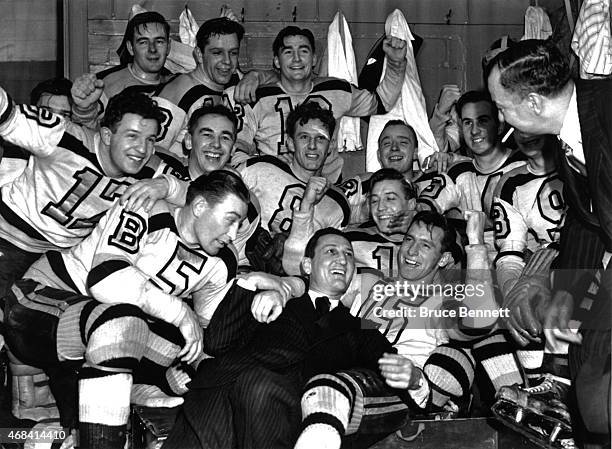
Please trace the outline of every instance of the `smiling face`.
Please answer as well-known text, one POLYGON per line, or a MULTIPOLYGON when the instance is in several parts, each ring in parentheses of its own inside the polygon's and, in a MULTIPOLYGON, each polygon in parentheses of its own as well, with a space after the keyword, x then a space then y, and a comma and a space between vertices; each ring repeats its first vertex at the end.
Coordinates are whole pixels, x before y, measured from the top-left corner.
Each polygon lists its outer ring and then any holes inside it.
POLYGON ((235 240, 237 235, 238 230, 247 213, 247 204, 234 194, 227 194, 221 201, 213 205, 209 204, 203 197, 197 198, 192 205, 193 210, 196 217, 193 224, 194 233, 198 242, 204 251, 211 255, 216 255, 222 248, 235 240))
POLYGON ((223 34, 210 36, 203 50, 197 47, 195 51, 198 64, 209 79, 221 86, 227 85, 238 66, 238 62, 240 43, 236 33, 232 34, 223 34))
POLYGON ((310 79, 314 65, 316 64, 316 57, 308 39, 304 36, 300 35, 286 36, 283 41, 283 45, 279 50, 278 55, 274 55, 274 64, 275 68, 279 69, 281 74, 281 81, 284 79, 291 81, 300 81, 310 79))
POLYGON ((153 153, 159 124, 153 119, 144 119, 140 115, 127 112, 117 124, 115 132, 105 127, 101 128, 101 136, 104 143, 109 146, 108 157, 103 157, 107 165, 106 169, 108 176, 118 176, 133 175, 139 172, 148 161, 153 153))
POLYGON ((414 209, 415 205, 415 201, 407 198, 401 180, 394 180, 386 179, 375 183, 370 194, 370 208, 373 219, 379 231, 385 234, 395 233, 399 232, 397 228, 392 230, 389 226, 393 219, 401 214, 414 209))
POLYGON ((345 237, 333 234, 328 234, 320 237, 318 240, 314 250, 314 258, 305 257, 303 260, 303 267, 306 273, 310 275, 310 284, 311 288, 331 297, 337 297, 345 293, 351 281, 355 267, 353 251, 351 244, 345 237))
POLYGON ((492 105, 487 101, 480 101, 473 103, 466 103, 463 107, 461 113, 461 126, 465 142, 469 149, 476 155, 483 155, 491 152, 495 149, 498 136, 499 128, 498 123, 494 117, 492 105))
POLYGON ((389 126, 383 130, 378 140, 378 158, 383 168, 393 168, 403 174, 412 174, 413 157, 417 146, 416 137, 411 129, 404 125, 397 124, 389 126))
POLYGON ((491 72, 488 79, 488 85, 491 96, 498 108, 500 121, 504 121, 516 128, 526 133, 534 134, 547 134, 551 132, 546 126, 548 122, 539 117, 530 106, 528 97, 522 99, 517 95, 504 88, 501 84, 500 77, 501 75, 498 67, 494 67, 491 72))
POLYGON ((133 57, 133 63, 141 72, 152 74, 158 74, 162 69, 170 50, 169 40, 165 32, 163 25, 159 23, 147 23, 137 27, 134 31, 134 36, 132 41, 126 44, 128 51, 133 57))
POLYGON ((228 162, 231 157, 235 138, 235 129, 233 124, 228 117, 217 114, 206 114, 198 119, 195 127, 193 133, 187 133, 185 137, 185 143, 187 148, 191 150, 189 156, 189 163, 190 173, 199 175, 209 173, 214 170, 223 168, 228 162))
POLYGON ((295 162, 306 172, 313 174, 323 166, 327 157, 331 138, 329 131, 320 119, 311 119, 304 124, 296 123, 295 132, 295 137, 287 136, 287 144, 290 151, 294 152, 295 162))
POLYGON ((448 252, 442 252, 442 242, 444 235, 443 229, 433 226, 429 230, 427 225, 421 222, 413 222, 407 232, 398 254, 398 262, 400 275, 403 279, 427 283, 431 283, 439 268, 446 266, 451 261, 451 254, 448 252))

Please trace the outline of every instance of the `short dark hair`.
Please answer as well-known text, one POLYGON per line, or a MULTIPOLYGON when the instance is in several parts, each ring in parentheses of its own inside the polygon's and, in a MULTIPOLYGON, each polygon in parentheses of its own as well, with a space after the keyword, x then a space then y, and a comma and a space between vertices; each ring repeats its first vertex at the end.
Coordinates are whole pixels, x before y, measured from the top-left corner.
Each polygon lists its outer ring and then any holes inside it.
POLYGON ((191 116, 188 123, 188 132, 192 135, 194 131, 199 119, 204 116, 213 114, 222 116, 228 118, 232 123, 234 128, 234 132, 236 132, 238 124, 238 120, 235 114, 227 107, 221 104, 215 105, 204 105, 194 111, 191 116))
POLYGON ((336 124, 336 121, 331 111, 322 107, 315 101, 309 101, 299 105, 288 114, 286 121, 287 135, 294 139, 297 125, 305 125, 309 120, 317 119, 321 121, 328 130, 331 138, 334 132, 336 124))
POLYGON ((236 34, 237 36, 238 42, 241 42, 245 31, 243 26, 237 22, 226 17, 218 17, 205 21, 200 27, 196 35, 196 46, 203 52, 205 47, 208 43, 211 36, 226 35, 236 34))
POLYGON ((346 234, 342 231, 331 227, 321 229, 317 230, 309 240, 306 245, 304 253, 304 257, 313 258, 315 255, 315 249, 319 239, 326 235, 336 235, 340 236, 344 238, 351 243, 346 234))
POLYGON ((551 40, 541 40, 531 39, 518 42, 495 57, 492 62, 500 71, 500 83, 502 87, 517 95, 522 99, 532 92, 545 96, 556 96, 567 84, 571 75, 569 65, 566 58, 551 40))
POLYGON ((371 176, 370 181, 370 191, 372 191, 376 183, 387 180, 396 180, 400 181, 403 189, 404 193, 406 199, 411 199, 416 198, 416 190, 413 184, 408 181, 400 172, 395 169, 391 168, 382 168, 377 171, 371 176))
POLYGON ((145 119, 152 119, 156 121, 158 125, 158 132, 165 119, 165 117, 155 101, 145 94, 129 88, 124 90, 110 99, 106 110, 100 124, 103 127, 109 128, 112 132, 116 132, 117 125, 122 119, 125 114, 132 113, 140 116, 145 119))
POLYGON ((381 131, 379 135, 379 139, 383 132, 388 128, 392 126, 403 126, 409 129, 413 136, 417 147, 418 145, 418 139, 415 131, 413 127, 404 121, 400 119, 392 119, 394 120, 389 120, 384 126, 381 131))
POLYGON ((418 223, 424 224, 431 234, 435 226, 443 231, 443 237, 441 243, 441 247, 442 253, 447 252, 453 252, 454 247, 458 244, 456 242, 457 234, 454 227, 445 216, 435 211, 419 211, 414 217, 409 227, 410 228, 413 224, 418 223))
POLYGON ((71 93, 72 82, 65 78, 53 78, 41 82, 34 87, 30 94, 30 105, 36 105, 43 94, 58 95, 67 96, 70 103, 72 102, 71 93))
POLYGON ((480 90, 473 90, 465 93, 459 98, 456 104, 456 110, 459 118, 462 118, 462 109, 468 104, 482 102, 486 102, 490 104, 491 108, 491 112, 495 121, 495 122, 499 124, 499 120, 498 109, 496 105, 493 101, 488 91, 480 90))
POLYGON ((306 37, 309 42, 311 49, 314 54, 315 50, 315 39, 313 33, 309 29, 305 28, 300 28, 296 26, 287 26, 280 31, 275 38, 273 42, 273 55, 278 56, 281 49, 284 45, 284 38, 291 36, 302 36, 306 37))
POLYGON ((250 198, 248 189, 239 175, 227 170, 215 170, 209 173, 201 175, 190 183, 186 195, 186 205, 191 204, 195 198, 202 196, 210 206, 215 206, 224 200, 227 196, 232 194, 237 196, 244 203, 249 204, 250 198))
POLYGON ((117 52, 120 58, 121 64, 126 64, 132 61, 133 57, 129 53, 126 46, 127 42, 134 43, 133 41, 136 30, 139 30, 141 27, 146 30, 148 24, 156 23, 162 25, 167 39, 169 39, 170 31, 170 26, 166 19, 159 13, 154 11, 148 11, 136 15, 132 17, 127 24, 123 40, 117 52))

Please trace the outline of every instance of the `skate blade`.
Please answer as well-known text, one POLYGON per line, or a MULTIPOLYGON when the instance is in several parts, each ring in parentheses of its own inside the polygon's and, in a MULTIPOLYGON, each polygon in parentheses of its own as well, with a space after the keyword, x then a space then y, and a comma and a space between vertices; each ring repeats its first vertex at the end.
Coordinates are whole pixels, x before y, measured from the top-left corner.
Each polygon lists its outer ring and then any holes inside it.
POLYGON ((507 408, 501 407, 496 403, 492 408, 495 418, 502 424, 525 437, 530 441, 539 447, 547 449, 555 448, 556 449, 571 449, 575 447, 571 434, 571 430, 567 432, 567 426, 556 422, 550 434, 544 434, 545 430, 540 427, 540 431, 525 424, 528 421, 523 417, 523 424, 519 424, 515 420, 516 413, 507 414, 507 408), (553 442, 548 435, 551 435, 556 427, 558 430, 553 442))

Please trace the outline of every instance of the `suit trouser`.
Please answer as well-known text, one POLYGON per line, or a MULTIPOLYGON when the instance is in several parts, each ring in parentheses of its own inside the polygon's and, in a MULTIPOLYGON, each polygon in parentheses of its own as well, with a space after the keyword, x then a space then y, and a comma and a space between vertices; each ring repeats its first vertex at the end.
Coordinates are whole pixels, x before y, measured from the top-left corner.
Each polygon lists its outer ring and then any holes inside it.
POLYGON ((170 434, 163 447, 167 449, 199 449, 226 449, 235 448, 254 449, 267 448, 271 449, 292 448, 299 434, 301 418, 300 401, 301 390, 299 384, 293 377, 271 371, 264 368, 256 367, 245 371, 231 384, 213 388, 191 390, 186 396, 184 405, 170 434))

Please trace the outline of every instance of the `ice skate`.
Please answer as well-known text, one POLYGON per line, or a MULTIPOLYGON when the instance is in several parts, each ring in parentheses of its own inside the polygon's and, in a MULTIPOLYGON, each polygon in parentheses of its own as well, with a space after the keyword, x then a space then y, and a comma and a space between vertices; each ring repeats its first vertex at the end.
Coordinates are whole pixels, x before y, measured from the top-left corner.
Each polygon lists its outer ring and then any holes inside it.
POLYGON ((496 401, 492 408, 496 418, 509 427, 522 434, 541 447, 550 448, 574 448, 570 416, 566 403, 568 386, 560 382, 550 375, 546 374, 541 378, 536 386, 530 387, 523 387, 516 385, 503 387, 497 392, 496 401))

